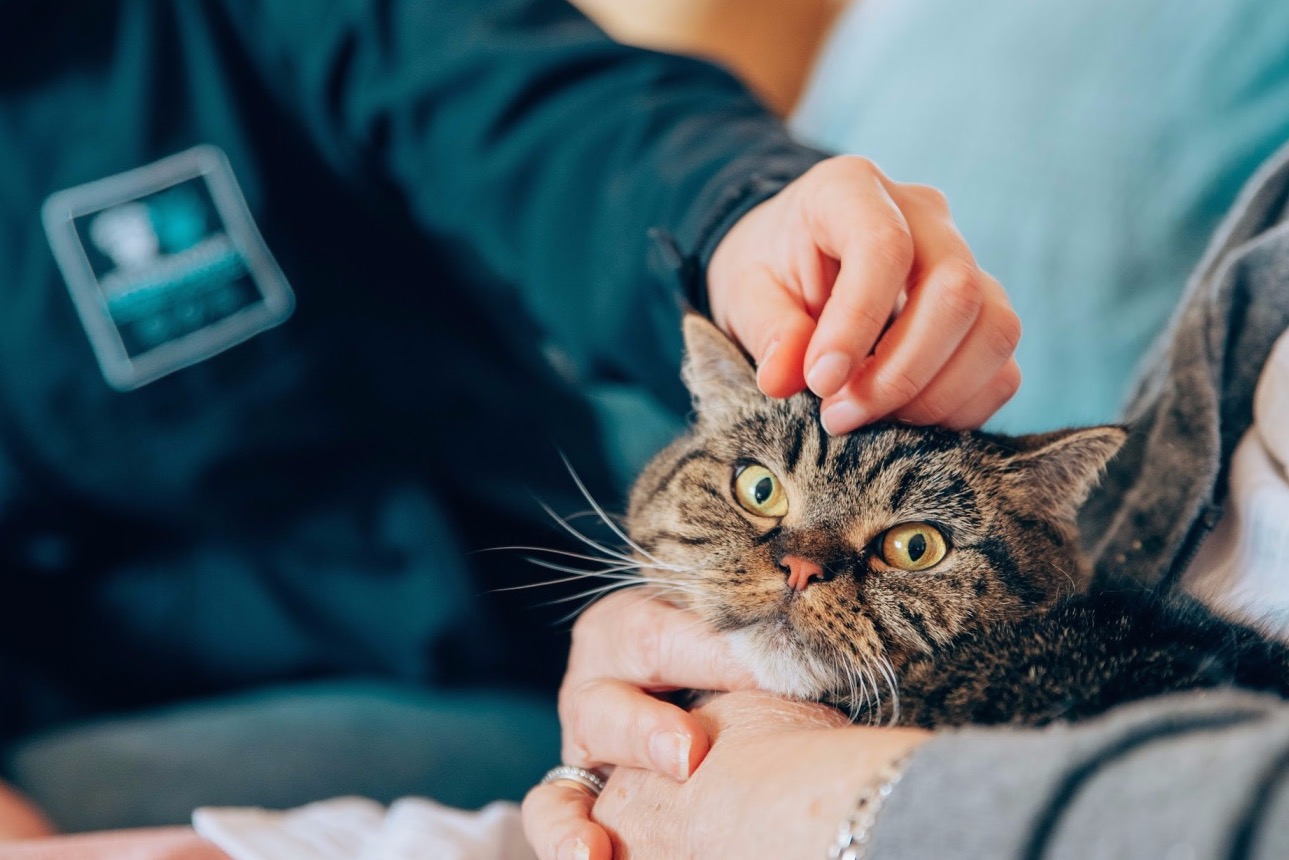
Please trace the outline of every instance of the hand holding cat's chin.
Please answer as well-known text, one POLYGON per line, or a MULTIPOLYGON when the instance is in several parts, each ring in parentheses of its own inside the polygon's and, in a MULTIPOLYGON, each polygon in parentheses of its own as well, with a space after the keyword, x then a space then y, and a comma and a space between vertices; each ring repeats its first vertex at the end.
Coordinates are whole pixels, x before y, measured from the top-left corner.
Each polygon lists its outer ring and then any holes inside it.
MULTIPOLYGON (((751 672, 735 660, 725 639, 710 632, 697 616, 658 599, 648 588, 633 588, 604 597, 582 613, 574 627, 569 662, 560 695, 564 763, 587 767, 610 765, 652 768, 682 780, 702 761, 710 745, 705 725, 699 717, 651 694, 679 689, 726 690, 755 687, 751 672)), ((586 795, 572 789, 546 784, 533 789, 523 805, 525 832, 543 860, 562 859, 580 838, 594 857, 607 857, 608 839, 602 830, 590 822, 586 795)))
MULTIPOLYGON (((693 712, 714 739, 707 757, 684 784, 645 770, 618 767, 594 808, 594 818, 609 832, 617 855, 635 860, 676 860, 725 856, 779 860, 822 857, 859 791, 873 781, 884 766, 929 739, 930 733, 915 729, 881 729, 853 726, 834 710, 819 704, 794 702, 754 691, 719 695, 693 712)), ((608 855, 592 852, 590 860, 607 860, 608 855)))
POLYGON ((676 608, 657 597, 650 588, 631 588, 606 597, 584 611, 574 626, 568 666, 560 692, 560 717, 563 730, 563 762, 588 767, 615 765, 650 767, 682 780, 702 759, 709 743, 700 722, 685 710, 652 694, 684 689, 723 691, 756 687, 752 672, 736 661, 726 640, 710 631, 695 614, 676 608))
POLYGON ((1021 326, 1000 283, 979 268, 952 219, 943 195, 933 188, 891 181, 868 159, 842 155, 822 162, 736 222, 719 242, 707 268, 708 296, 713 320, 749 352, 758 367, 758 383, 765 394, 785 398, 808 387, 823 399, 822 421, 830 433, 841 434, 886 416, 914 423, 964 428, 981 426, 1019 388, 1020 372, 1013 356, 1021 326))

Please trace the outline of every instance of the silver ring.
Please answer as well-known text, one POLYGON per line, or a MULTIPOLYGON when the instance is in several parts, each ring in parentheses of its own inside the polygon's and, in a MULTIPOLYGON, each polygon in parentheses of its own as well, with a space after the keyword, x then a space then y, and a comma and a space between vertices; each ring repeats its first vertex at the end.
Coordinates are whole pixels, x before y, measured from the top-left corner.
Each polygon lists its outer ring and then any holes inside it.
POLYGON ((541 785, 563 782, 587 792, 591 797, 595 798, 599 796, 605 788, 606 780, 599 774, 589 769, 568 765, 559 765, 547 772, 540 781, 541 785))

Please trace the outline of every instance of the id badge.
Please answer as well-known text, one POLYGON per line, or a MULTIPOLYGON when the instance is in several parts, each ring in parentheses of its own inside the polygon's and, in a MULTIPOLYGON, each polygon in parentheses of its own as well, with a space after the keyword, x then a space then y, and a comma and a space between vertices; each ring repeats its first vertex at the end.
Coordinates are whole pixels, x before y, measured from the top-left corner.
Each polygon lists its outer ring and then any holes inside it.
POLYGON ((49 242, 106 381, 118 391, 132 390, 189 365, 196 364, 285 321, 294 309, 294 295, 259 233, 224 152, 213 146, 202 145, 136 169, 52 194, 41 212, 49 242))

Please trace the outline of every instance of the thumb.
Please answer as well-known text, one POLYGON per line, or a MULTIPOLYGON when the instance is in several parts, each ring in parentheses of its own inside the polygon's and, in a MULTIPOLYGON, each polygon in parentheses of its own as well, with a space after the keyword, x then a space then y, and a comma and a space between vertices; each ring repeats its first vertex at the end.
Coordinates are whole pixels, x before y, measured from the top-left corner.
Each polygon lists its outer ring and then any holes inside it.
POLYGON ((790 396, 804 389, 806 384, 803 370, 806 352, 815 328, 815 322, 798 300, 767 272, 740 284, 736 301, 730 302, 724 314, 715 320, 751 355, 756 365, 758 385, 767 396, 781 398, 790 396))

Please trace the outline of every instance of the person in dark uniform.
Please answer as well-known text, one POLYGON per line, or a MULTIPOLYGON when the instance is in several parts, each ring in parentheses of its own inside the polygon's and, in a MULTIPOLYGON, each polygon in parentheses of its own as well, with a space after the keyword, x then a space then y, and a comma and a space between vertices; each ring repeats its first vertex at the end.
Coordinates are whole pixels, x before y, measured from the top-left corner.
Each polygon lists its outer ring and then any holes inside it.
MULTIPOLYGON (((679 314, 685 303, 711 315, 759 361, 762 388, 781 397, 807 385, 825 397, 824 426, 841 433, 882 415, 963 426, 982 423, 1016 389, 1016 319, 1000 286, 977 268, 936 192, 891 181, 863 158, 834 158, 802 146, 731 76, 705 63, 619 46, 561 0, 332 0, 325 2, 67 0, 10 4, 0 36, 0 775, 43 810, 50 826, 68 830, 173 823, 202 803, 288 805, 351 791, 382 799, 420 792, 463 807, 521 794, 559 754, 551 695, 562 670, 567 626, 534 605, 561 592, 503 591, 543 578, 514 553, 474 551, 508 545, 567 546, 537 499, 563 516, 588 507, 560 458, 563 451, 592 496, 613 509, 634 471, 678 426, 689 408, 679 381, 679 314)), ((0 793, 18 834, 45 827, 16 797, 0 793)))

